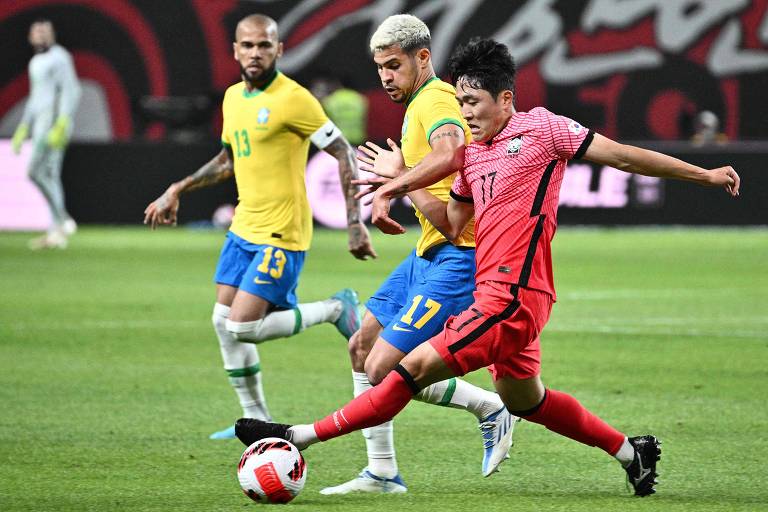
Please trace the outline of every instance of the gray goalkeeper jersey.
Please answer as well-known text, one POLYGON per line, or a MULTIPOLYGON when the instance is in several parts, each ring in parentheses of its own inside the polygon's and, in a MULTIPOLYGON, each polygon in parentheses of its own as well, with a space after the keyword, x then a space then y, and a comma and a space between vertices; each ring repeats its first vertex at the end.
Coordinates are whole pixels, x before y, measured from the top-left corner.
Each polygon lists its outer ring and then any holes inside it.
POLYGON ((74 116, 81 94, 81 87, 75 71, 72 58, 68 51, 59 45, 53 45, 45 52, 36 54, 30 61, 28 66, 30 85, 30 94, 23 113, 22 122, 32 125, 33 138, 42 136, 50 129, 57 118, 61 115, 67 115, 70 119, 74 116))

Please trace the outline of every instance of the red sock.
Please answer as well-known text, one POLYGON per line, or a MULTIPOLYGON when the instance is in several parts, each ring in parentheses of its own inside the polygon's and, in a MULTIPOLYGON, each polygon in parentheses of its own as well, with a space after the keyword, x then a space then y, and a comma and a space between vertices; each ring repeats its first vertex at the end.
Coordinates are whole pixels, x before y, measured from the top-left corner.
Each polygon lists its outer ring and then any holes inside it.
POLYGON ((526 420, 543 425, 550 430, 590 446, 596 446, 613 455, 618 451, 624 441, 625 435, 612 427, 582 406, 575 398, 563 392, 547 389, 544 400, 533 414, 522 417, 526 420))
POLYGON ((376 426, 391 419, 406 406, 413 396, 413 392, 402 376, 393 370, 384 379, 381 383, 355 398, 345 406, 325 418, 314 423, 314 429, 319 439, 323 441, 340 436, 359 429, 376 426))

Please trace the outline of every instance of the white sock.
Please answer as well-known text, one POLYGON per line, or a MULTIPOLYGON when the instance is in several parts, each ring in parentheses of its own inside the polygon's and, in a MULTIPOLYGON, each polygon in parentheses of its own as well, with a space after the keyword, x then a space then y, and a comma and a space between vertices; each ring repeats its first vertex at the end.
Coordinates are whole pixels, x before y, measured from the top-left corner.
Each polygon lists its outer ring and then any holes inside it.
POLYGON ((497 393, 488 391, 471 384, 461 379, 452 378, 433 384, 425 388, 415 396, 417 400, 431 404, 467 410, 476 416, 478 420, 482 420, 503 407, 503 403, 497 393))
POLYGON ((291 441, 300 451, 311 445, 319 441, 319 439, 312 424, 302 424, 293 426, 288 429, 292 432, 291 441))
POLYGON ((217 303, 214 307, 212 322, 219 341, 224 367, 230 377, 230 383, 238 396, 243 412, 243 416, 270 421, 271 417, 266 404, 261 380, 260 363, 258 352, 255 345, 238 342, 226 328, 226 323, 230 310, 228 306, 217 303))
MULTIPOLYGON (((393 437, 393 420, 377 426, 361 430, 366 443, 369 471, 377 476, 384 478, 394 478, 398 473, 393 437)), ((353 371, 353 389, 355 398, 372 387, 366 373, 353 371)))
POLYGON ((273 339, 288 337, 296 334, 310 326, 325 322, 335 321, 341 313, 342 308, 339 300, 330 299, 313 303, 301 304, 291 310, 271 312, 262 319, 246 322, 235 322, 230 320, 226 320, 226 328, 240 341, 256 343, 273 339))
POLYGON ((621 464, 623 467, 627 467, 634 460, 635 450, 632 444, 628 442, 628 438, 625 437, 622 445, 619 449, 614 456, 621 464))

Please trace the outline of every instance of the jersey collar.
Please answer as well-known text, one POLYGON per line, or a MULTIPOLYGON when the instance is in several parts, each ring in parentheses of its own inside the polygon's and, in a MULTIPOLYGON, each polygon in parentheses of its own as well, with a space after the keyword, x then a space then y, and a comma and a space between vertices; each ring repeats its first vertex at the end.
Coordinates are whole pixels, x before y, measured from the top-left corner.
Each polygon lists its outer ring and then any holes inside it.
POLYGON ((265 84, 262 88, 255 88, 251 91, 248 91, 247 87, 243 87, 243 97, 248 98, 252 98, 257 96, 267 89, 275 80, 279 74, 281 74, 279 70, 275 70, 273 75, 265 84))
POLYGON ((430 83, 434 81, 440 79, 436 76, 434 76, 429 79, 417 89, 411 97, 406 103, 406 107, 408 107, 411 103, 422 90, 430 83))

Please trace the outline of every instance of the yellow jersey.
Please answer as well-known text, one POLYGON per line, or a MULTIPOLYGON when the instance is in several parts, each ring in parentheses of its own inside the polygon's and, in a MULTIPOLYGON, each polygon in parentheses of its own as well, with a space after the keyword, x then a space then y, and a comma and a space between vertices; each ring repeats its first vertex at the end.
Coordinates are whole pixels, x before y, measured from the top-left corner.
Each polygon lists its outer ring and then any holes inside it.
POLYGON ((309 91, 278 71, 273 79, 260 89, 249 92, 242 81, 227 88, 222 105, 223 119, 222 144, 231 148, 234 159, 234 171, 238 193, 238 202, 230 231, 251 243, 273 245, 287 250, 304 251, 309 250, 312 234, 312 215, 306 192, 305 175, 310 137, 329 121, 319 102, 309 91))
MULTIPOLYGON (((406 166, 410 168, 417 164, 432 150, 429 141, 434 130, 446 124, 454 124, 462 128, 465 134, 465 144, 469 144, 471 137, 469 130, 463 120, 455 95, 455 88, 434 76, 420 87, 408 101, 401 132, 401 148, 406 166)), ((421 226, 422 232, 417 242, 416 253, 420 256, 431 247, 448 241, 415 207, 415 212, 421 226)), ((430 193, 447 203, 450 197, 450 192, 455 176, 453 174, 426 188, 430 193)), ((475 247, 473 218, 453 244, 458 246, 475 247)))

